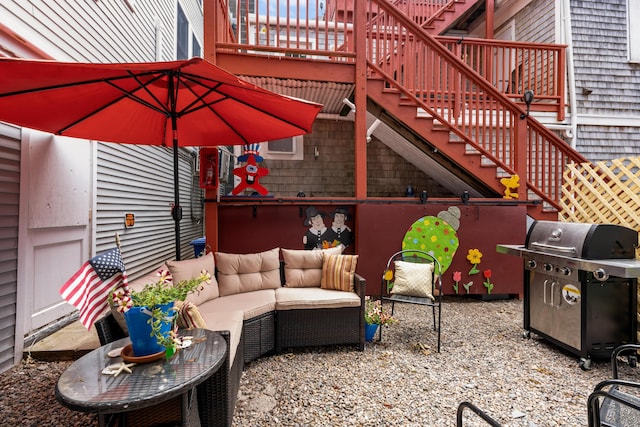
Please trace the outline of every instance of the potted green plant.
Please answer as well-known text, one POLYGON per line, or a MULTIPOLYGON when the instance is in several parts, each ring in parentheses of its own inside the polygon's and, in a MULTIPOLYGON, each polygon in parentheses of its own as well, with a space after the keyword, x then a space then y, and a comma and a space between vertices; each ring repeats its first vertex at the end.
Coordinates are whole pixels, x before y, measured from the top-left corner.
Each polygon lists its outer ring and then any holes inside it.
POLYGON ((138 357, 165 351, 167 357, 171 357, 176 352, 176 329, 174 321, 179 311, 173 306, 176 301, 183 301, 189 293, 200 290, 211 279, 211 275, 204 269, 199 277, 174 283, 171 274, 168 270, 158 270, 158 282, 147 284, 141 291, 135 291, 126 286, 114 289, 111 295, 112 302, 124 316, 132 344, 134 355, 138 357))
POLYGON ((382 308, 381 299, 373 300, 370 296, 366 296, 365 299, 365 337, 366 341, 372 341, 375 334, 379 326, 391 325, 397 321, 391 314, 390 310, 382 308))

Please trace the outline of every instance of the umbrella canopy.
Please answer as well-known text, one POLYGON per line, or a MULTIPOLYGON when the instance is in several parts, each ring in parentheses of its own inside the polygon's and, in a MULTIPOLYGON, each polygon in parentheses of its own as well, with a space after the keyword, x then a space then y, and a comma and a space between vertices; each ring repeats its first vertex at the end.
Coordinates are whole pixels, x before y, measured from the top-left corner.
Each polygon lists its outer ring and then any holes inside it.
POLYGON ((322 105, 273 93, 245 81, 200 58, 169 62, 96 64, 0 58, 0 121, 61 135, 110 142, 168 146, 174 149, 174 209, 172 214, 176 224, 176 259, 180 259, 180 218, 177 151, 179 146, 208 146, 249 144, 308 133, 322 105))

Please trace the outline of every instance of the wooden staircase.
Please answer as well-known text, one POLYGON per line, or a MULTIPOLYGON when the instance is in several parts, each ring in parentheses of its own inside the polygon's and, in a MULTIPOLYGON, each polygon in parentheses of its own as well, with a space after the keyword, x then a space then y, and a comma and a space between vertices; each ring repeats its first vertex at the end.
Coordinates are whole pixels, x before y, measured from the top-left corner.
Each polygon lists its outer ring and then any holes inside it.
MULTIPOLYGON (((457 175, 469 175, 483 184, 486 197, 499 197, 506 192, 501 179, 518 175, 520 182, 516 198, 531 202, 527 212, 536 219, 557 219, 563 172, 567 164, 588 161, 534 118, 525 114, 521 106, 513 102, 446 48, 401 10, 388 3, 374 0, 376 9, 375 24, 368 27, 368 68, 367 97, 380 108, 378 117, 397 127, 404 127, 420 138, 410 141, 428 155, 436 154, 457 166, 453 169, 457 175)), ((449 2, 466 6, 465 12, 474 1, 449 2)))
POLYGON ((480 3, 480 0, 450 0, 434 14, 426 19, 421 25, 423 29, 433 35, 437 35, 442 34, 454 24, 462 16, 480 3))
POLYGON ((468 148, 464 141, 452 135, 448 128, 439 124, 433 117, 423 114, 419 114, 417 107, 398 91, 387 87, 384 81, 375 77, 369 79, 367 83, 369 100, 376 104, 367 108, 388 125, 396 129, 400 126, 408 128, 411 132, 417 136, 418 143, 413 143, 424 153, 433 157, 436 153, 439 161, 455 159, 453 163, 465 166, 454 172, 461 178, 465 179, 465 175, 472 176, 474 180, 480 180, 482 184, 480 192, 489 197, 500 197, 504 188, 500 186, 496 178, 497 173, 495 165, 491 163, 483 162, 481 153, 468 148))
POLYGON ((246 13, 237 19, 248 24, 235 33, 228 19, 226 2, 215 2, 221 13, 204 15, 218 19, 204 26, 219 29, 211 34, 209 45, 215 46, 216 63, 237 74, 344 84, 351 88, 366 86, 367 108, 371 114, 388 124, 426 155, 430 156, 487 197, 500 197, 506 191, 501 179, 518 175, 520 183, 517 192, 517 200, 529 202, 529 214, 535 218, 553 218, 561 207, 563 173, 570 163, 587 163, 586 159, 533 117, 527 114, 522 99, 526 90, 536 88, 532 110, 555 114, 558 121, 564 120, 565 107, 564 88, 565 60, 563 46, 434 36, 426 28, 436 33, 473 13, 478 0, 369 0, 360 2, 357 15, 354 0, 327 1, 327 15, 335 20, 325 20, 318 15, 303 29, 298 20, 285 17, 265 26, 257 14, 246 13), (282 42, 275 34, 304 34, 316 43, 301 47, 294 36, 282 42), (331 41, 341 41, 337 48, 331 41))

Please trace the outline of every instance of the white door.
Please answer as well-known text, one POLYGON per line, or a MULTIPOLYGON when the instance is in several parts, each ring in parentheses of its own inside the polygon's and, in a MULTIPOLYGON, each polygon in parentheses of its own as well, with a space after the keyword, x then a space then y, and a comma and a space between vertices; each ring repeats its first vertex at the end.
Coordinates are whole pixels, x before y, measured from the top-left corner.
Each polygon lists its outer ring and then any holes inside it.
POLYGON ((86 140, 55 136, 31 130, 23 129, 20 243, 22 278, 22 295, 19 299, 23 322, 23 336, 70 313, 76 309, 61 298, 58 289, 92 256, 91 221, 92 197, 94 182, 93 173, 94 143, 86 140))

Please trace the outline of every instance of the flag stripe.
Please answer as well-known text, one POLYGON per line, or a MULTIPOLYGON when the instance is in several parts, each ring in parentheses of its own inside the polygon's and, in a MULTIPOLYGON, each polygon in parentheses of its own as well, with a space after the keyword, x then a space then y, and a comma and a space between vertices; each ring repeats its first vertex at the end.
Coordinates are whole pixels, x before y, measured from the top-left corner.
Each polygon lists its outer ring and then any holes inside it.
POLYGON ((114 248, 93 258, 85 263, 81 267, 59 290, 62 297, 79 310, 80 321, 89 330, 97 318, 108 306, 108 297, 112 289, 122 286, 127 283, 127 278, 119 248, 114 248))

